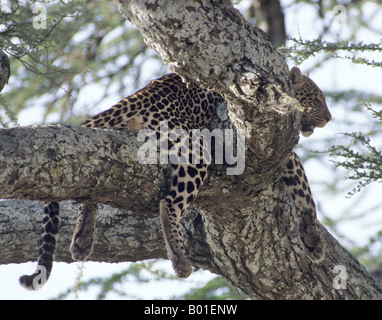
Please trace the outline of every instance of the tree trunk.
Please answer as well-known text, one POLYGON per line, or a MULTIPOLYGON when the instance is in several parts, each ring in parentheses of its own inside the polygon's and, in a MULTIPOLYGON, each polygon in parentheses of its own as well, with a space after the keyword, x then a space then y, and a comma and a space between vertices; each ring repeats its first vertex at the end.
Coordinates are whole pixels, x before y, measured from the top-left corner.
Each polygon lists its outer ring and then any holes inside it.
MULTIPOLYGON (((322 227, 327 247, 325 261, 315 264, 308 260, 299 244, 296 211, 291 197, 279 177, 287 157, 298 139, 299 118, 295 100, 290 97, 288 65, 271 44, 266 34, 248 24, 228 1, 126 1, 114 0, 122 14, 132 21, 142 33, 146 41, 172 69, 186 79, 216 90, 226 98, 227 106, 218 107, 211 129, 240 128, 246 137, 244 174, 226 175, 226 166, 213 164, 209 178, 193 205, 201 210, 191 210, 182 221, 184 238, 190 260, 194 266, 207 269, 222 276, 253 299, 382 299, 382 289, 359 262, 352 256, 322 227)), ((159 165, 145 165, 135 159, 140 144, 133 133, 91 129, 72 126, 46 126, 8 129, 0 132, 0 193, 3 198, 38 200, 88 199, 95 202, 109 204, 122 210, 103 206, 98 220, 95 247, 90 261, 132 261, 166 256, 158 214, 159 201, 166 190, 167 168, 159 165)), ((1 230, 0 243, 0 263, 21 262, 35 259, 41 205, 10 200, 0 203, 1 230)), ((63 226, 57 260, 72 261, 67 252, 75 218, 73 205, 65 202, 63 213, 63 226)))
POLYGON ((0 92, 2 91, 4 87, 8 82, 10 74, 10 62, 8 57, 0 48, 0 92))
POLYGON ((285 20, 283 11, 279 0, 250 0, 250 5, 247 11, 245 16, 247 20, 251 21, 252 17, 256 21, 256 25, 260 28, 264 30, 269 36, 273 45, 277 48, 281 46, 285 46, 287 38, 285 27, 285 20))

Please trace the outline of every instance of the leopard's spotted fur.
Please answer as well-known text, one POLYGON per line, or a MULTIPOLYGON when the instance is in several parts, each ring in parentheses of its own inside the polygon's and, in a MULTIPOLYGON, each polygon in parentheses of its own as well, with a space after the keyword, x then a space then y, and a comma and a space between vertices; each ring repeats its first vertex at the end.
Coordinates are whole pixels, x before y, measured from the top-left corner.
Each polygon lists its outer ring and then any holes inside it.
MULTIPOLYGON (((191 129, 202 129, 208 127, 211 120, 214 109, 223 99, 220 94, 201 88, 194 84, 184 84, 181 78, 175 74, 168 74, 152 82, 147 86, 105 111, 84 122, 82 126, 97 128, 127 129, 137 132, 145 127, 155 130, 160 140, 159 127, 161 122, 167 121, 169 130, 180 128, 186 130, 189 134, 191 129)), ((187 278, 192 270, 191 265, 187 257, 180 232, 179 221, 190 204, 197 194, 207 175, 208 163, 193 164, 189 163, 172 164, 172 176, 168 194, 160 202, 160 218, 165 238, 168 255, 178 276, 187 278)), ((292 152, 286 165, 285 171, 282 177, 296 205, 296 209, 300 215, 300 237, 304 250, 312 261, 316 262, 322 260, 324 255, 324 246, 316 216, 316 209, 302 165, 296 154, 292 152)), ((302 133, 309 136, 316 127, 323 127, 331 118, 330 113, 326 105, 324 96, 319 88, 309 78, 302 76, 300 70, 294 66, 290 74, 293 88, 302 108, 302 133)), ((71 248, 73 258, 77 260, 85 260, 92 253, 94 223, 98 206, 84 202, 80 207, 78 223, 73 238, 71 248)), ((49 245, 56 242, 57 233, 50 233, 50 237, 43 237, 41 247, 39 263, 47 269, 47 276, 51 271, 55 246, 49 245)), ((58 203, 47 203, 46 208, 46 215, 52 219, 56 218, 58 227, 58 203)), ((37 273, 30 276, 24 276, 20 279, 23 286, 33 289, 31 284, 37 273)), ((202 157, 208 158, 211 156, 203 150, 202 157)))

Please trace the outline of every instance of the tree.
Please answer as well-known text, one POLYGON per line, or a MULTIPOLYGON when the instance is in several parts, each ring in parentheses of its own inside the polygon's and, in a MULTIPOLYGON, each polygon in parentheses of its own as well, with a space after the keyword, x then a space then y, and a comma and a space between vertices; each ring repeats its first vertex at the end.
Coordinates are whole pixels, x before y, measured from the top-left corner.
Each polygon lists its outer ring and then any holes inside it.
MULTIPOLYGON (((319 265, 311 264, 302 253, 297 240, 297 226, 293 204, 282 183, 278 181, 277 175, 291 149, 297 140, 299 118, 296 112, 294 100, 289 97, 288 70, 284 60, 269 43, 268 37, 264 33, 248 24, 229 2, 219 3, 207 1, 193 3, 178 1, 166 6, 159 1, 153 4, 143 1, 115 1, 118 7, 141 31, 147 44, 155 49, 163 60, 175 71, 186 79, 214 89, 225 95, 228 102, 229 119, 216 117, 215 128, 233 127, 245 130, 247 141, 245 174, 240 176, 226 176, 224 167, 215 165, 212 169, 211 176, 196 204, 203 212, 191 211, 183 221, 189 256, 193 264, 221 275, 252 298, 381 298, 381 288, 368 274, 366 270, 323 229, 327 246, 327 259, 319 265), (343 278, 346 270, 346 289, 334 281, 343 278)), ((104 220, 108 228, 99 225, 100 248, 96 247, 91 260, 123 261, 165 256, 163 241, 147 241, 153 236, 160 238, 159 221, 156 215, 157 205, 166 177, 162 167, 142 165, 133 160, 139 145, 133 134, 127 133, 92 130, 70 126, 51 126, 36 128, 20 128, 4 130, 0 141, 8 156, 1 159, 2 177, 2 197, 41 200, 60 200, 76 198, 89 198, 95 202, 108 203, 120 208, 129 208, 133 212, 115 211, 110 225, 110 215, 104 220), (121 248, 121 241, 125 234, 135 235, 126 241, 126 247, 121 248), (146 225, 147 236, 138 238, 142 225, 146 225), (122 226, 122 238, 114 236, 119 234, 122 226), (136 202, 138 197, 145 201, 136 202)), ((2 246, 2 254, 13 262, 32 259, 26 242, 11 241, 2 246), (11 256, 18 250, 4 250, 24 246, 22 257, 11 256)), ((19 202, 5 202, 10 222, 16 217, 26 218, 11 211, 19 202)), ((11 222, 5 234, 18 233, 11 222)), ((71 236, 63 230, 63 243, 71 236)), ((69 259, 59 252, 58 260, 69 259)))

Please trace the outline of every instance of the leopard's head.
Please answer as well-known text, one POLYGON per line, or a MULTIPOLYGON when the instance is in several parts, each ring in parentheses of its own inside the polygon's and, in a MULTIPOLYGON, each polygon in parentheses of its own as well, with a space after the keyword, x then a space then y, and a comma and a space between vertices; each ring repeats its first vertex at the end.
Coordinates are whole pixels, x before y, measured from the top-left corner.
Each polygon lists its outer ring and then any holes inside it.
POLYGON ((302 108, 302 115, 301 120, 302 128, 301 132, 303 136, 307 137, 311 135, 316 127, 321 128, 325 126, 331 119, 331 115, 327 106, 324 94, 314 82, 307 76, 302 75, 300 69, 296 67, 293 67, 290 72, 290 76, 292 83, 292 88, 295 93, 295 98, 299 101, 302 108))

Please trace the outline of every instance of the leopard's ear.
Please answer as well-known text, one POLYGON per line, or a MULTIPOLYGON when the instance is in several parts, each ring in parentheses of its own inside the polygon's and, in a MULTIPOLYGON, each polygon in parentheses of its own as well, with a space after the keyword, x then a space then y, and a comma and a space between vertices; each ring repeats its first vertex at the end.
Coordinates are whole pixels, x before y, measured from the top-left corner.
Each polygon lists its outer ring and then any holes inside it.
POLYGON ((297 89, 301 88, 304 83, 304 78, 305 78, 298 67, 293 67, 290 71, 290 76, 292 83, 292 88, 295 90, 299 90, 297 89))
POLYGON ((299 68, 297 67, 293 67, 290 71, 290 75, 292 82, 292 84, 296 84, 303 81, 303 76, 299 68))

